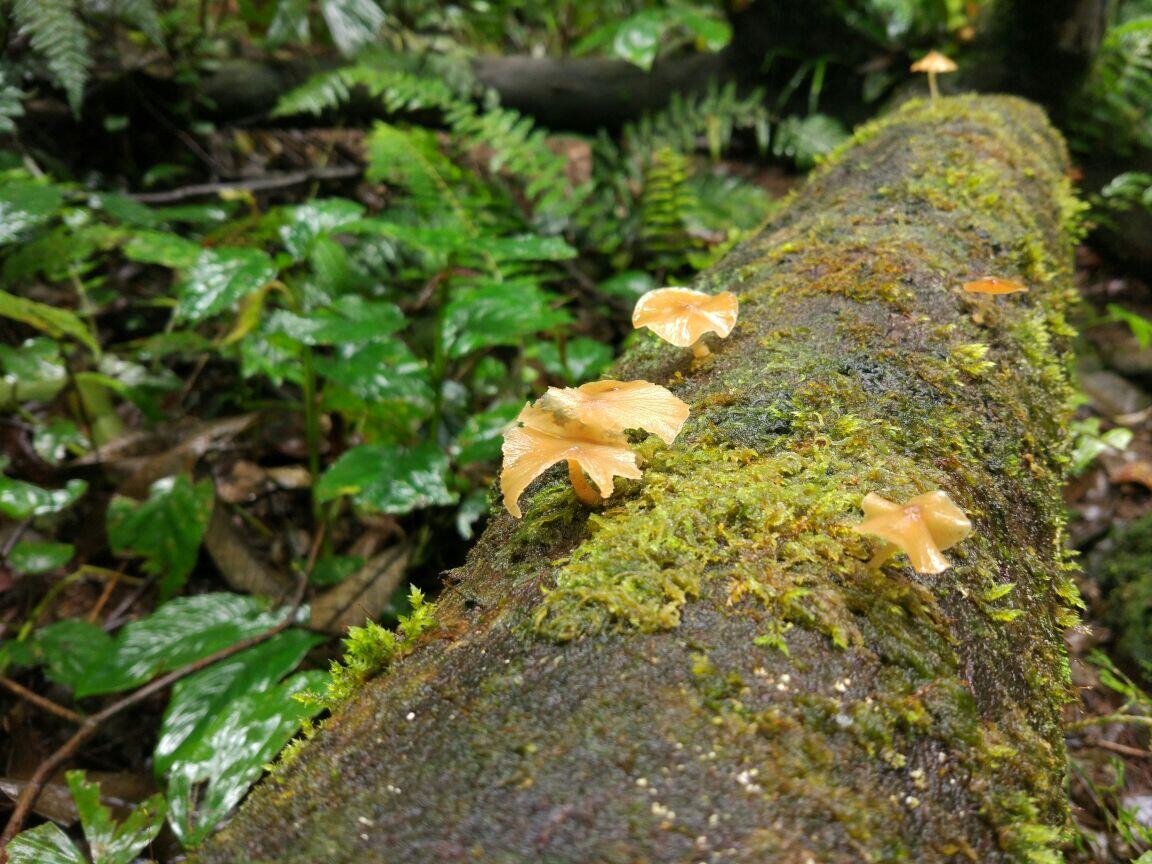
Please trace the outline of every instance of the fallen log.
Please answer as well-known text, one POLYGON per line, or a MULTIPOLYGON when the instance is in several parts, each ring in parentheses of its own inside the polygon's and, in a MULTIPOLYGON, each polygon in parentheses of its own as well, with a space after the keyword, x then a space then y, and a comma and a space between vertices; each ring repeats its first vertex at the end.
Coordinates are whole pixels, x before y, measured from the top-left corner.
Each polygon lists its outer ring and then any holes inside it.
POLYGON ((664 382, 692 406, 692 417, 674 446, 644 440, 645 477, 624 483, 600 513, 581 508, 559 469, 547 474, 525 494, 523 521, 498 514, 437 605, 437 630, 334 714, 298 757, 265 780, 227 828, 194 859, 199 862, 701 862, 1054 862, 1065 814, 1060 706, 1071 693, 1060 632, 1078 598, 1061 545, 1063 433, 1069 393, 1062 360, 1075 204, 1064 177, 1065 147, 1037 108, 1013 98, 958 97, 914 104, 859 131, 850 147, 819 169, 780 215, 697 281, 696 288, 737 291, 743 308, 736 332, 702 360, 648 338, 624 355, 613 376, 664 382), (972 517, 975 533, 950 553, 954 567, 939 575, 917 575, 899 558, 876 571, 867 565, 876 542, 853 531, 866 492, 900 500, 943 488, 972 517), (981 300, 963 293, 961 283, 989 274, 1024 281, 1030 293, 981 300))

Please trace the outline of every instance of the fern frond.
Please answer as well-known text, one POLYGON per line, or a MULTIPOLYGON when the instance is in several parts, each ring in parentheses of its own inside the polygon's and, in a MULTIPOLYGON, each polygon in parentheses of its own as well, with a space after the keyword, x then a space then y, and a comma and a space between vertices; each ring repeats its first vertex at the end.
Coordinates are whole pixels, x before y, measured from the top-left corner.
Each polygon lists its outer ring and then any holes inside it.
POLYGON ((1105 143, 1115 152, 1126 154, 1138 147, 1152 147, 1152 114, 1148 111, 1152 102, 1152 15, 1133 19, 1108 30, 1105 35, 1088 80, 1077 103, 1071 130, 1072 143, 1077 150, 1088 152, 1105 143))
POLYGON ((24 94, 14 85, 7 80, 6 70, 0 67, 0 134, 8 134, 14 132, 16 127, 13 119, 24 115, 22 101, 24 94))
POLYGON ((441 152, 435 135, 432 131, 422 128, 403 129, 388 123, 381 122, 376 124, 368 140, 369 165, 367 175, 369 179, 383 182, 405 189, 416 210, 431 211, 447 206, 463 224, 470 225, 469 215, 453 188, 462 180, 462 171, 441 152))
POLYGON ((736 131, 753 131, 760 151, 766 153, 769 143, 771 123, 763 92, 755 89, 742 96, 737 93, 734 83, 730 82, 722 87, 711 85, 707 90, 686 96, 675 93, 666 108, 626 127, 622 138, 625 148, 634 152, 647 152, 666 145, 680 152, 691 152, 704 142, 713 158, 717 159, 730 145, 736 131))
POLYGON ((88 43, 83 24, 78 16, 72 0, 15 0, 12 14, 22 33, 27 33, 34 50, 42 56, 57 83, 64 89, 73 113, 79 114, 91 59, 88 52, 88 43))
POLYGON ((113 16, 129 26, 138 30, 154 44, 158 46, 164 46, 164 33, 156 5, 155 0, 112 0, 110 11, 113 16))
POLYGON ((640 200, 641 223, 639 230, 639 238, 642 250, 655 266, 674 271, 683 268, 690 254, 700 249, 700 242, 689 230, 691 224, 698 221, 699 204, 689 184, 689 165, 686 156, 670 147, 664 147, 655 152, 645 174, 644 188, 640 200))

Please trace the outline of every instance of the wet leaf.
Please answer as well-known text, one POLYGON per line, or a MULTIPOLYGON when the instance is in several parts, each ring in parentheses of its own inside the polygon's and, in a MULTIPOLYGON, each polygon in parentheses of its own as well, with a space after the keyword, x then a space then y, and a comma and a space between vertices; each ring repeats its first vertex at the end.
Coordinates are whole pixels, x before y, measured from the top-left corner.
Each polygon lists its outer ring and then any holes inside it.
POLYGON ((568 323, 572 320, 566 312, 550 308, 556 298, 540 289, 534 282, 520 282, 489 283, 479 288, 457 290, 456 295, 444 310, 443 332, 449 355, 454 358, 462 357, 478 349, 494 345, 515 344, 524 337, 568 323))
POLYGON ((428 507, 452 504, 457 496, 447 488, 448 457, 435 445, 427 443, 410 449, 386 445, 360 445, 346 452, 320 479, 315 490, 317 500, 326 502, 347 494, 359 505, 377 512, 401 514, 428 507))
POLYGON ((7 849, 10 864, 89 864, 88 860, 77 848, 62 829, 51 823, 47 823, 20 833, 12 840, 7 849))
POLYGON ((69 562, 76 551, 71 544, 51 542, 21 541, 12 546, 7 558, 8 564, 18 573, 33 574, 49 572, 65 565, 69 562))
POLYGON ((269 690, 297 667, 310 648, 322 641, 320 637, 299 629, 292 629, 276 636, 264 643, 244 651, 190 676, 175 685, 163 719, 154 755, 154 767, 157 775, 165 774, 174 762, 188 759, 201 744, 215 717, 225 712, 231 703, 245 694, 261 693, 269 690))
POLYGON ((138 233, 125 245, 123 252, 130 260, 169 267, 174 269, 190 267, 195 265, 204 249, 198 244, 174 234, 159 232, 143 231, 138 233))
POLYGON ((16 180, 7 180, 0 189, 0 244, 10 243, 29 229, 41 225, 53 217, 63 204, 63 198, 59 190, 54 186, 32 181, 16 180))
POLYGON ((69 480, 62 489, 46 489, 36 485, 11 478, 5 475, 0 475, 0 514, 15 520, 24 520, 34 516, 39 516, 60 512, 73 504, 83 495, 87 488, 86 482, 79 479, 69 480))
POLYGON ((334 198, 314 201, 286 210, 285 224, 280 228, 280 236, 285 248, 296 260, 301 261, 307 258, 316 240, 362 217, 366 209, 360 204, 346 199, 334 198))
POLYGON ((317 702, 303 702, 294 697, 299 693, 322 690, 328 673, 316 671, 299 673, 284 683, 264 691, 241 696, 212 718, 196 745, 181 760, 172 763, 167 791, 173 830, 182 843, 189 847, 196 846, 211 834, 263 772, 264 768, 298 730, 302 721, 314 715, 321 707, 317 702))
POLYGON ((352 295, 339 298, 328 307, 303 315, 281 310, 268 317, 268 331, 274 333, 282 333, 303 344, 314 345, 361 343, 391 334, 405 326, 405 316, 395 304, 367 300, 352 295))
POLYGON ((375 0, 323 0, 320 9, 328 28, 333 41, 341 53, 346 56, 351 56, 374 40, 385 21, 385 16, 375 0))
POLYGON ((66 309, 41 303, 0 290, 0 316, 19 321, 57 339, 68 337, 75 339, 94 351, 98 351, 99 347, 88 328, 76 314, 66 309))
POLYGON ((504 432, 513 421, 523 406, 521 403, 507 403, 469 417, 456 440, 456 461, 460 464, 482 461, 494 461, 500 457, 504 432))
POLYGON ((248 296, 260 290, 277 276, 278 270, 269 255, 261 250, 246 248, 215 248, 202 250, 193 265, 187 268, 176 288, 178 317, 184 321, 198 322, 231 308, 248 296))
POLYGON ((132 864, 140 853, 158 834, 163 824, 166 808, 163 796, 155 795, 140 803, 121 824, 114 821, 110 811, 101 801, 100 784, 87 782, 83 771, 69 771, 66 775, 93 858, 93 864, 132 864))
POLYGON ((33 635, 31 649, 37 657, 47 663, 53 680, 73 689, 77 698, 127 690, 146 682, 155 676, 201 659, 242 640, 260 634, 282 620, 283 610, 270 610, 267 603, 259 599, 222 592, 178 598, 162 605, 151 615, 125 625, 113 639, 96 625, 84 621, 66 620, 42 628, 33 635))
POLYGON ((158 578, 162 597, 170 597, 181 588, 196 562, 200 544, 212 512, 214 497, 212 481, 208 478, 195 484, 181 476, 159 479, 151 485, 148 499, 142 503, 119 495, 111 500, 107 513, 107 525, 110 548, 117 554, 135 554, 145 558, 144 569, 158 578))

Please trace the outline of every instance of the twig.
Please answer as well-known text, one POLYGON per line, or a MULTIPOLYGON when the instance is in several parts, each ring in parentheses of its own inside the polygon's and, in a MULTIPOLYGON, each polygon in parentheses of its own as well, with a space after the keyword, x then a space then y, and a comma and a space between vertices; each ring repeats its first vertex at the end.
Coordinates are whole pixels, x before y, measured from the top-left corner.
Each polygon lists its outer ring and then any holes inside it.
POLYGON ((1109 750, 1120 753, 1127 756, 1141 758, 1152 758, 1152 751, 1137 748, 1102 739, 1094 738, 1085 738, 1085 743, 1090 746, 1109 750))
POLYGON ((128 197, 145 204, 163 204, 176 202, 196 197, 215 196, 227 191, 242 190, 255 192, 283 188, 319 180, 348 179, 364 172, 360 165, 326 167, 269 175, 248 180, 226 181, 191 185, 161 192, 143 193, 129 193, 128 197))
POLYGON ((82 724, 85 720, 84 716, 39 695, 9 678, 0 676, 0 685, 29 702, 44 710, 75 723, 82 724))
POLYGON ((95 734, 105 721, 125 710, 147 699, 187 676, 249 648, 261 644, 284 630, 293 623, 304 597, 308 582, 307 574, 303 574, 299 579, 287 613, 277 624, 261 633, 220 650, 158 678, 98 712, 83 719, 79 729, 62 745, 41 763, 22 791, 0 839, 0 864, 8 862, 7 849, 10 842, 19 831, 37 799, 45 782, 60 766, 75 754, 79 747, 95 734))

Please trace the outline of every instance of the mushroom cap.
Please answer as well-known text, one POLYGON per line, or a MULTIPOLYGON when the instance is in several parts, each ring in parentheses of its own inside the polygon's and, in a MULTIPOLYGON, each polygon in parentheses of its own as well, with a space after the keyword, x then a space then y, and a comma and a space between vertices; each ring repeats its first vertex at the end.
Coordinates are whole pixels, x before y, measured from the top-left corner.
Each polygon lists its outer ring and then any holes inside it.
POLYGON ((942 572, 951 566, 943 551, 957 544, 970 534, 972 526, 965 514, 954 504, 945 492, 937 490, 912 499, 902 505, 888 500, 872 492, 863 499, 861 507, 865 515, 865 520, 853 528, 856 532, 875 535, 895 545, 907 554, 914 570, 922 574, 933 574, 942 572))
POLYGON ((962 287, 966 292, 973 293, 998 295, 1025 292, 1029 290, 1026 286, 1016 281, 994 277, 985 277, 980 279, 964 283, 962 287))
POLYGON ((628 429, 642 429, 658 436, 667 444, 672 444, 689 415, 690 407, 664 387, 642 380, 624 382, 613 379, 586 383, 577 388, 549 388, 538 404, 540 408, 572 417, 582 423, 614 433, 621 433, 628 429))
POLYGON ((586 472, 605 499, 613 493, 615 475, 639 480, 642 474, 623 434, 601 429, 579 421, 570 415, 529 404, 518 415, 516 424, 505 433, 502 449, 503 457, 500 484, 505 506, 515 518, 523 516, 517 501, 525 488, 551 466, 561 461, 574 460, 586 472))
POLYGON ((950 58, 937 51, 933 50, 910 66, 910 71, 924 73, 949 73, 957 71, 958 67, 950 58))
POLYGON ((727 337, 735 325, 738 315, 738 299, 731 291, 713 295, 690 289, 675 287, 649 291, 640 298, 633 312, 632 321, 634 328, 647 327, 663 339, 678 347, 689 347, 696 343, 704 333, 714 332, 722 338, 727 337))

